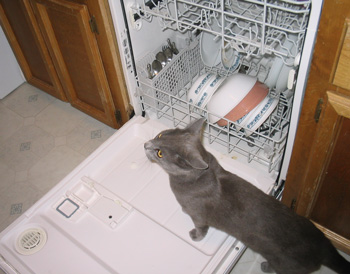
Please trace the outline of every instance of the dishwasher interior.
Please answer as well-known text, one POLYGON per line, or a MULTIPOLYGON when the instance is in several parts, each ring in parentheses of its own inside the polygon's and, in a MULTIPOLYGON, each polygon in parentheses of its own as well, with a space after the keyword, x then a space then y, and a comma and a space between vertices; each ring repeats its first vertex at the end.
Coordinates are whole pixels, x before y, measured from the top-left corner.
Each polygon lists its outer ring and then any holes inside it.
POLYGON ((217 145, 227 153, 236 152, 243 156, 248 163, 255 162, 264 167, 267 172, 279 172, 285 151, 299 66, 305 38, 312 1, 291 1, 287 0, 271 1, 242 0, 222 1, 202 1, 170 0, 168 1, 145 1, 131 4, 129 11, 129 19, 133 28, 140 28, 139 24, 156 21, 162 30, 174 30, 173 40, 179 51, 154 77, 150 77, 148 67, 156 58, 156 54, 167 46, 166 42, 136 60, 137 79, 138 83, 137 94, 143 110, 151 117, 169 120, 172 126, 186 126, 193 118, 206 117, 208 121, 204 134, 208 143, 217 145), (258 129, 252 130, 246 125, 240 125, 240 120, 234 122, 188 100, 188 92, 197 79, 205 73, 216 74, 218 79, 225 78, 237 73, 241 73, 257 77, 258 81, 266 84, 269 89, 269 96, 276 99, 278 103, 258 129), (227 125, 222 126, 210 121, 212 117, 225 120, 227 125), (229 65, 221 62, 223 53, 230 56, 229 65))

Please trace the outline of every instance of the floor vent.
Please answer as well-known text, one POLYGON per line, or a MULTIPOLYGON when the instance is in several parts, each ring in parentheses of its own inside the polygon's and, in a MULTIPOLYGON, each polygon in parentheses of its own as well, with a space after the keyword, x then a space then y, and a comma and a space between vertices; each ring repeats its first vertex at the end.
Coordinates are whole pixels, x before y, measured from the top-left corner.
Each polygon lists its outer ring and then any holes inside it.
POLYGON ((39 228, 29 228, 22 232, 17 239, 16 244, 16 251, 23 255, 31 255, 37 252, 42 249, 45 244, 47 240, 47 235, 45 231, 43 229, 39 228))

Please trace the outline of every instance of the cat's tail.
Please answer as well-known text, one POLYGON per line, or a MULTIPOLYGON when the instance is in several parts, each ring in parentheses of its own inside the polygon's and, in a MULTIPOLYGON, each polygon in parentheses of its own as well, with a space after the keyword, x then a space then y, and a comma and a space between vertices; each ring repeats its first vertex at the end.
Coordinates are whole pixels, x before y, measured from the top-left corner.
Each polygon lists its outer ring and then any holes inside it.
POLYGON ((340 274, 349 274, 350 272, 350 262, 348 262, 345 258, 340 255, 336 249, 335 249, 332 245, 330 249, 327 250, 329 251, 327 255, 325 256, 322 264, 326 266, 336 272, 340 274))

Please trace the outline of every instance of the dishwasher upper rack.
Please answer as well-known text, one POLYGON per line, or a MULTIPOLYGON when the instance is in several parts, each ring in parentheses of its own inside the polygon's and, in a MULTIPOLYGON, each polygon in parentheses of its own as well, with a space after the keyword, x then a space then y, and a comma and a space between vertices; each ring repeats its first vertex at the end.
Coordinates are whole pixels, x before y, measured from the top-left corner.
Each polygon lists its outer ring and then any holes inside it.
POLYGON ((260 57, 266 55, 274 55, 280 57, 285 64, 291 65, 298 60, 302 48, 311 8, 311 0, 220 0, 214 1, 192 0, 142 0, 142 4, 136 4, 131 7, 135 18, 150 21, 154 18, 158 18, 162 29, 170 29, 178 31, 182 33, 190 32, 194 33, 203 32, 208 32, 214 35, 214 40, 221 39, 221 49, 231 47, 239 53, 248 57, 260 57), (285 42, 293 44, 292 49, 284 47, 285 42), (214 29, 213 25, 220 27, 214 29))
MULTIPOLYGON (((166 119, 172 122, 173 127, 181 126, 185 126, 195 119, 202 117, 206 117, 208 122, 209 114, 216 116, 214 113, 210 113, 204 108, 199 107, 192 104, 187 101, 187 93, 190 88, 198 76, 206 71, 212 72, 209 68, 204 66, 200 60, 199 43, 195 41, 185 48, 177 55, 152 79, 147 78, 147 74, 145 70, 146 66, 154 57, 155 53, 149 53, 137 62, 139 88, 137 90, 143 110, 150 115, 155 114, 157 119, 166 119)), ((239 127, 235 122, 229 121, 229 126, 221 127, 214 123, 209 122, 204 132, 207 139, 210 144, 218 144, 229 154, 234 151, 245 156, 248 162, 257 162, 267 167, 269 172, 274 170, 279 171, 280 164, 284 153, 288 131, 293 99, 293 93, 289 90, 277 93, 274 89, 270 89, 270 95, 278 99, 278 105, 274 111, 260 127, 251 135, 247 137, 246 130, 248 129, 239 127)), ((258 77, 264 75, 264 71, 255 76, 255 70, 249 70, 251 75, 258 77)))

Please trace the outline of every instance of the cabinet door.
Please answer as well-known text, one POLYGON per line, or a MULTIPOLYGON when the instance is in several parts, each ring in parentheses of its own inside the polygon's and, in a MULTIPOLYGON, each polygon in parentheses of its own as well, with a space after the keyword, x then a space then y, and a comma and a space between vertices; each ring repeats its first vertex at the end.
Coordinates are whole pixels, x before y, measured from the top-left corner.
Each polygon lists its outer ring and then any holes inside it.
POLYGON ((292 207, 299 214, 310 218, 334 243, 337 247, 350 253, 350 158, 349 148, 350 144, 350 53, 350 20, 345 19, 350 17, 350 0, 341 0, 336 3, 331 0, 325 0, 324 4, 312 63, 296 137, 282 201, 287 205, 292 207))
POLYGON ((297 212, 311 219, 335 244, 339 248, 350 253, 350 168, 350 155, 349 151, 350 143, 350 97, 346 95, 332 91, 328 91, 326 97, 323 108, 318 130, 316 134, 314 143, 312 146, 313 152, 309 159, 309 163, 308 170, 305 174, 304 183, 299 194, 297 212))
POLYGON ((62 100, 67 101, 66 97, 44 42, 37 24, 31 7, 28 0, 0 0, 0 22, 11 46, 16 56, 18 62, 27 81, 31 84, 62 100))
POLYGON ((67 95, 68 99, 73 106, 103 122, 113 127, 117 127, 115 116, 115 111, 108 83, 95 36, 90 26, 90 20, 94 19, 90 17, 88 9, 86 5, 62 0, 31 0, 35 12, 40 26, 62 83, 67 95))

